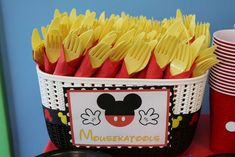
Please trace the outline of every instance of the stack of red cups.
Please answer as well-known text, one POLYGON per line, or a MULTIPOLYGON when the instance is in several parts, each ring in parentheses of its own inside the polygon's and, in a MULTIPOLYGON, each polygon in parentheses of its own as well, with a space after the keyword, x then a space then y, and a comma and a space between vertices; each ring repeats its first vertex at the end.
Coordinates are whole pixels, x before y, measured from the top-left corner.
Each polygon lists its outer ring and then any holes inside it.
POLYGON ((235 30, 229 29, 231 30, 222 30, 218 31, 213 34, 213 42, 217 47, 215 52, 217 55, 220 62, 216 65, 210 70, 210 75, 209 79, 210 87, 210 101, 211 113, 210 111, 211 119, 211 126, 210 145, 212 150, 217 153, 235 153, 235 30))

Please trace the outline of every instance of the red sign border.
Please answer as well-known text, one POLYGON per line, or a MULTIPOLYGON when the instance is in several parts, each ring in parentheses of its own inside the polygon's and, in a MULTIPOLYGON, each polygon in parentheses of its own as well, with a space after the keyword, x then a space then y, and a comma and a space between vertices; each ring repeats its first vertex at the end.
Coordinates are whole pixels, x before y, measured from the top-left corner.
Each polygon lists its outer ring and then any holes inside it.
POLYGON ((118 146, 125 147, 144 147, 142 148, 148 147, 152 147, 167 146, 168 134, 168 125, 169 119, 170 95, 170 89, 166 89, 168 88, 164 89, 145 89, 137 90, 139 89, 129 90, 128 89, 122 90, 68 90, 66 91, 68 100, 68 105, 70 122, 71 130, 72 140, 72 144, 76 146, 83 146, 100 147, 120 147, 118 146), (89 144, 75 144, 74 137, 73 125, 72 116, 71 108, 70 93, 73 92, 105 92, 128 92, 126 91, 131 92, 143 92, 150 91, 148 92, 159 91, 167 91, 167 101, 168 107, 167 105, 166 122, 166 126, 165 139, 165 143, 163 144, 149 145, 145 145, 123 144, 122 145, 118 144, 119 145, 114 144, 106 145, 108 144, 103 145, 89 144))

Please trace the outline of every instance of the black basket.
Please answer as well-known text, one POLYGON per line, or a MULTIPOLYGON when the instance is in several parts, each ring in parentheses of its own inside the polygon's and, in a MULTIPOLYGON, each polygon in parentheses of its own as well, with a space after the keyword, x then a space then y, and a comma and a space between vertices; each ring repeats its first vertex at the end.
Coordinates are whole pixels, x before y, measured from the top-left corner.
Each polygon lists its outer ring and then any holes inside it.
MULTIPOLYGON (((153 155, 151 154, 172 155, 179 154, 185 151, 190 145, 193 139, 200 115, 201 104, 204 92, 206 82, 207 74, 196 78, 175 80, 154 80, 114 79, 79 78, 55 76, 44 73, 38 69, 39 82, 43 106, 43 110, 50 139, 59 149, 79 149, 100 150, 108 153, 115 154, 126 153, 140 155, 153 155), (133 92, 145 90, 167 90, 169 93, 169 100, 167 114, 167 124, 166 126, 167 130, 166 135, 167 141, 165 145, 157 146, 149 146, 141 145, 136 147, 134 146, 129 146, 121 145, 123 146, 85 145, 74 145, 72 135, 73 133, 70 118, 71 111, 68 98, 68 91, 74 91, 78 91, 87 90, 92 92, 92 90, 104 91, 123 90, 133 92)), ((91 125, 90 128, 95 127, 91 125)), ((106 117, 106 110, 105 115, 106 117)))
MULTIPOLYGON (((123 153, 123 152, 127 153, 143 155, 152 154, 168 155, 172 155, 179 154, 185 151, 190 145, 192 141, 197 127, 198 121, 200 114, 200 110, 196 112, 191 114, 184 115, 184 114, 180 115, 182 118, 181 125, 178 126, 178 127, 171 130, 171 146, 162 148, 151 148, 153 149, 145 148, 130 148, 132 149, 126 148, 109 148, 111 149, 103 148, 99 148, 99 150, 105 151, 105 152, 113 154, 118 153, 123 153)), ((54 145, 61 149, 75 149, 76 147, 72 145, 71 141, 70 140, 72 139, 71 134, 68 134, 71 130, 69 125, 65 125, 61 123, 58 118, 58 121, 53 123, 48 120, 48 118, 45 118, 47 128, 49 136, 54 145)), ((45 109, 47 110, 55 115, 56 115, 61 111, 56 110, 48 109, 44 107, 44 112, 45 114, 45 109)), ((80 147, 77 149, 87 149, 89 148, 84 147, 80 147)), ((91 147, 89 149, 92 150, 97 150, 96 146, 95 148, 91 147)), ((179 115, 173 115, 174 116, 171 117, 176 119, 179 115)))

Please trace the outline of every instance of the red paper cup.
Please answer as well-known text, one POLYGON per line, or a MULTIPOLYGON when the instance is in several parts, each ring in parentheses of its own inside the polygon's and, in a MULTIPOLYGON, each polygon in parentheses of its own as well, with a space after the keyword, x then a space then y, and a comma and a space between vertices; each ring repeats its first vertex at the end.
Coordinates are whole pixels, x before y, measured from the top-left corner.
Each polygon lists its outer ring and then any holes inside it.
POLYGON ((211 71, 218 75, 231 80, 235 80, 235 74, 225 72, 225 71, 214 68, 211 68, 211 71))
POLYGON ((211 126, 210 135, 210 148, 216 153, 235 153, 235 130, 233 130, 235 123, 235 96, 230 96, 217 91, 212 88, 210 88, 210 128, 211 126))
POLYGON ((227 69, 233 71, 235 71, 235 67, 229 66, 227 66, 221 63, 219 63, 215 65, 218 66, 222 68, 227 69))
POLYGON ((217 60, 218 58, 220 62, 222 62, 229 63, 235 67, 235 60, 230 59, 223 57, 222 57, 219 55, 217 55, 217 60))
POLYGON ((234 96, 235 96, 235 91, 227 88, 223 85, 217 84, 213 82, 213 79, 212 81, 210 77, 209 81, 210 87, 217 91, 227 95, 234 96))
POLYGON ((220 42, 215 38, 213 38, 213 42, 216 46, 217 44, 217 47, 219 47, 230 50, 231 51, 235 51, 235 46, 232 46, 224 44, 220 42))
POLYGON ((229 48, 229 50, 224 48, 222 48, 218 46, 217 46, 215 51, 216 51, 221 54, 223 54, 229 56, 235 57, 235 51, 231 51, 229 48))
POLYGON ((211 77, 215 79, 217 79, 226 83, 233 84, 235 84, 235 80, 231 80, 223 77, 222 75, 218 75, 212 72, 210 72, 210 77, 211 77))
POLYGON ((235 88, 235 84, 230 83, 226 81, 226 82, 221 79, 215 78, 216 77, 211 77, 209 78, 210 82, 212 82, 217 85, 222 87, 223 88, 230 89, 232 92, 235 88))
POLYGON ((226 66, 229 67, 227 66, 234 68, 235 66, 234 64, 229 62, 222 61, 217 64, 220 64, 224 66, 226 66))
POLYGON ((217 64, 212 67, 215 68, 219 70, 222 70, 229 73, 235 73, 235 67, 233 67, 225 66, 221 64, 217 64))
POLYGON ((223 87, 219 87, 219 86, 212 84, 214 83, 210 81, 210 83, 209 83, 211 88, 218 92, 231 96, 235 96, 235 93, 233 92, 230 91, 232 90, 228 90, 223 87))
POLYGON ((214 64, 213 69, 218 69, 219 71, 223 71, 227 73, 234 74, 235 74, 235 69, 232 70, 232 69, 222 67, 218 64, 219 65, 215 65, 214 64))
POLYGON ((219 57, 226 59, 228 59, 234 61, 235 59, 235 53, 234 55, 230 55, 225 53, 223 53, 217 50, 215 50, 215 54, 219 57))
POLYGON ((219 79, 224 81, 225 82, 230 84, 234 84, 235 80, 235 78, 234 78, 227 76, 223 76, 222 74, 218 74, 217 72, 211 70, 210 73, 210 77, 215 78, 213 79, 218 79, 219 77, 219 79))
POLYGON ((230 54, 234 55, 235 53, 235 51, 230 49, 225 48, 218 46, 217 45, 216 50, 226 53, 224 54, 230 54))
POLYGON ((213 38, 214 38, 219 42, 223 44, 228 45, 234 47, 235 45, 235 29, 225 29, 227 30, 222 30, 218 31, 213 34, 213 38))

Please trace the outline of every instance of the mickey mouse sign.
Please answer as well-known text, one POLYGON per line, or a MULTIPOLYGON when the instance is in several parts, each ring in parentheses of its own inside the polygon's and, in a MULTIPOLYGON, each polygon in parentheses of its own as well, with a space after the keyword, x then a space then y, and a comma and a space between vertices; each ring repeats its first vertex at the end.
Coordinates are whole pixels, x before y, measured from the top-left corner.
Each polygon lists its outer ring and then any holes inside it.
POLYGON ((118 127, 124 127, 128 125, 133 121, 135 113, 135 110, 139 108, 141 105, 142 101, 139 95, 132 93, 128 94, 124 97, 123 101, 116 101, 114 97, 111 94, 105 93, 98 96, 97 101, 98 106, 102 109, 105 110, 105 117, 108 122, 112 125, 118 127))
POLYGON ((162 146, 167 146, 168 132, 169 107, 170 91, 168 88, 160 89, 140 89, 142 90, 134 89, 107 89, 109 90, 99 89, 93 90, 89 88, 87 89, 83 88, 83 90, 67 90, 68 103, 73 144, 79 146, 129 146, 133 147, 162 146))

